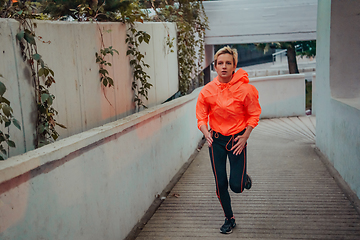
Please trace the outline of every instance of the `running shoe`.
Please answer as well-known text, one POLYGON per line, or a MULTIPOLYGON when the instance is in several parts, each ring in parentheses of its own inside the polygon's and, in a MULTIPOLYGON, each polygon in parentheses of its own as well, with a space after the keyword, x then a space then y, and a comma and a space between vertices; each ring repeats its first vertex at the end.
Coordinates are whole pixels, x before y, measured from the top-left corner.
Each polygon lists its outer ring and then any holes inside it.
POLYGON ((246 177, 245 186, 244 184, 245 189, 249 190, 250 189, 252 185, 252 181, 249 175, 247 175, 246 177))
POLYGON ((236 226, 235 218, 233 217, 229 219, 227 219, 226 217, 225 222, 220 229, 220 233, 227 234, 228 234, 232 233, 232 229, 236 226))

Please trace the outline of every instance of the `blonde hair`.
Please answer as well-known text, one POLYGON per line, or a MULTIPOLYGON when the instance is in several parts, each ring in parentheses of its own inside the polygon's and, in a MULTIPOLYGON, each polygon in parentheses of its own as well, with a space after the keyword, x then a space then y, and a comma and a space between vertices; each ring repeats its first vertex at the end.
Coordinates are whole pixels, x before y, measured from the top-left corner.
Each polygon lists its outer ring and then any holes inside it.
POLYGON ((217 59, 220 55, 224 54, 228 54, 232 55, 233 59, 233 62, 236 67, 238 60, 238 54, 237 49, 233 48, 228 47, 230 46, 226 46, 218 50, 214 56, 214 62, 216 67, 217 63, 217 59))

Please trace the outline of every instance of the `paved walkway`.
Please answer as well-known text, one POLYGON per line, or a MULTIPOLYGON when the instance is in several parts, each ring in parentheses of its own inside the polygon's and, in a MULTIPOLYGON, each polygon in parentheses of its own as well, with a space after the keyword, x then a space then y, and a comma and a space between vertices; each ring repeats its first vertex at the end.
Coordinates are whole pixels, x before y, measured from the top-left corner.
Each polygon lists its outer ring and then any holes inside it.
POLYGON ((248 144, 248 173, 252 176, 253 184, 252 189, 241 194, 232 194, 232 200, 233 210, 238 224, 231 235, 224 235, 219 233, 219 228, 223 223, 224 219, 221 207, 215 193, 215 187, 208 154, 206 143, 188 169, 137 237, 137 240, 153 239, 162 240, 169 239, 173 240, 200 239, 279 239, 360 239, 360 216, 346 196, 338 186, 314 150, 315 126, 315 117, 299 117, 261 120, 259 125, 253 132, 248 144))

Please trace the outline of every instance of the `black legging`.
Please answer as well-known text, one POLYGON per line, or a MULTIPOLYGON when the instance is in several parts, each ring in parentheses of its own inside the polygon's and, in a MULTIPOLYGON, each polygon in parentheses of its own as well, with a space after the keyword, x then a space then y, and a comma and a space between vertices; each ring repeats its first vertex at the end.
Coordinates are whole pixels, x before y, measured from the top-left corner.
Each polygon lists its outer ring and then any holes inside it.
POLYGON ((231 204, 231 201, 228 189, 228 182, 226 168, 226 159, 228 155, 230 166, 230 187, 233 192, 237 193, 241 193, 244 189, 246 177, 246 144, 243 150, 240 155, 234 155, 233 151, 229 151, 235 143, 234 140, 238 135, 242 135, 245 131, 245 129, 237 134, 230 136, 225 136, 219 133, 215 132, 212 133, 213 141, 212 145, 209 149, 212 167, 215 179, 216 187, 216 193, 224 211, 226 218, 230 219, 233 215, 231 204))

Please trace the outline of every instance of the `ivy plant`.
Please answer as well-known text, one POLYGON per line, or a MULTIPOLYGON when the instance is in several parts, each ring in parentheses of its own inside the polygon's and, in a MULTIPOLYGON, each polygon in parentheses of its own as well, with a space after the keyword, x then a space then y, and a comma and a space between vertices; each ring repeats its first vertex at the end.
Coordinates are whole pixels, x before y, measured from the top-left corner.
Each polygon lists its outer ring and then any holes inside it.
POLYGON ((113 65, 104 58, 109 54, 112 56, 116 53, 119 54, 119 52, 111 46, 107 48, 100 49, 100 54, 98 53, 96 53, 96 64, 97 62, 100 66, 99 73, 101 77, 100 76, 100 81, 105 87, 110 86, 108 87, 114 86, 114 82, 112 78, 109 75, 109 73, 105 67, 106 66, 111 66, 113 65))
MULTIPOLYGON (((3 17, 12 18, 19 22, 19 29, 16 37, 22 53, 23 60, 27 63, 31 70, 31 77, 33 82, 35 93, 35 100, 37 108, 36 131, 36 136, 35 147, 37 148, 54 141, 58 138, 59 135, 55 127, 58 126, 63 128, 67 128, 56 121, 55 117, 58 113, 53 106, 53 102, 55 97, 49 90, 50 86, 55 83, 54 72, 46 64, 37 50, 35 29, 36 25, 31 20, 35 18, 42 18, 36 13, 38 4, 30 1, 9 1, 11 2, 4 5, 1 14, 3 17)), ((40 37, 37 38, 41 41, 44 42, 40 37)))
POLYGON ((133 75, 134 79, 132 83, 132 89, 134 92, 134 101, 139 111, 140 107, 148 108, 144 105, 143 98, 148 99, 148 92, 152 85, 149 81, 150 77, 143 69, 151 67, 143 60, 145 56, 138 50, 139 46, 143 41, 148 44, 150 40, 150 35, 144 31, 140 31, 136 30, 134 26, 130 23, 129 31, 127 35, 126 42, 128 45, 127 55, 130 55, 131 61, 130 59, 130 64, 133 69, 133 75))
MULTIPOLYGON (((175 0, 171 1, 163 0, 156 1, 150 0, 152 6, 157 16, 150 18, 151 20, 156 21, 175 22, 177 25, 177 35, 179 79, 179 89, 183 96, 184 95, 191 91, 191 87, 197 79, 197 76, 200 76, 200 85, 202 80, 202 65, 204 58, 204 39, 205 31, 208 27, 208 22, 202 2, 198 0, 175 0)), ((167 38, 167 43, 170 47, 171 40, 167 38)))
MULTIPOLYGON (((46 1, 44 12, 49 14, 52 18, 59 19, 67 19, 71 18, 80 21, 104 22, 102 21, 121 22, 127 24, 128 28, 126 42, 128 45, 127 54, 130 59, 130 64, 133 70, 133 76, 132 89, 134 92, 134 102, 138 111, 141 107, 146 107, 144 103, 144 99, 148 100, 148 92, 152 85, 149 81, 150 77, 144 69, 150 67, 144 60, 144 56, 139 50, 139 46, 142 42, 149 43, 150 39, 150 35, 144 31, 138 31, 135 26, 135 22, 143 22, 146 15, 141 8, 142 6, 138 0, 128 1, 95 1, 79 0, 67 1, 65 0, 61 2, 57 1, 46 1)), ((110 87, 114 85, 113 79, 109 75, 106 66, 110 67, 111 63, 105 60, 105 55, 110 54, 119 53, 111 46, 105 47, 102 40, 102 47, 96 55, 96 61, 100 66, 99 72, 100 76, 100 80, 104 86, 110 87)), ((100 32, 102 38, 102 32, 100 32)))
MULTIPOLYGON (((4 97, 4 95, 6 91, 6 87, 4 83, 0 81, 0 125, 3 127, 8 129, 11 124, 13 124, 17 129, 21 130, 20 124, 17 119, 13 116, 13 110, 10 105, 10 101, 4 97)), ((0 130, 0 160, 5 160, 8 156, 8 151, 7 149, 11 147, 15 149, 16 145, 15 142, 10 139, 10 135, 7 133, 0 130), (5 142, 7 144, 7 148, 5 144, 5 142)), ((3 78, 2 74, 0 74, 0 78, 3 78)))

